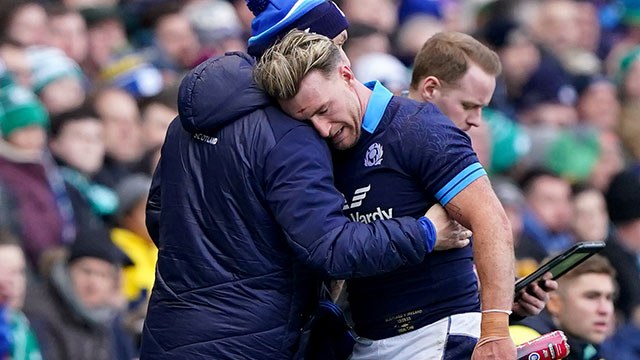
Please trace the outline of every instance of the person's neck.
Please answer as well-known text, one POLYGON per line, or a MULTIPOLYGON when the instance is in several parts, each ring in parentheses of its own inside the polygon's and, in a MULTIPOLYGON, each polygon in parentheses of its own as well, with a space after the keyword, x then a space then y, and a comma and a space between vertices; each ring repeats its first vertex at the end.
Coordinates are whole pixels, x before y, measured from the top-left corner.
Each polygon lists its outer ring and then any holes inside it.
POLYGON ((424 101, 417 91, 411 88, 409 90, 408 98, 413 100, 422 102, 424 101))
POLYGON ((372 95, 373 91, 359 81, 355 81, 354 90, 358 98, 360 104, 362 116, 363 118, 367 109, 369 101, 372 95))

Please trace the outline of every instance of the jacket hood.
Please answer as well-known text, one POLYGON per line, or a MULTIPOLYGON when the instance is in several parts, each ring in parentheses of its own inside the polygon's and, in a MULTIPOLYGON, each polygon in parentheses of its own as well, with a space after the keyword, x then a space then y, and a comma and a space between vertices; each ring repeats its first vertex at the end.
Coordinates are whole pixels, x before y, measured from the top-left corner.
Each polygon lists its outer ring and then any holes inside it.
POLYGON ((235 52, 218 57, 210 58, 188 73, 180 85, 178 100, 179 116, 184 129, 192 133, 211 133, 236 120, 245 115, 271 104, 268 96, 254 83, 252 75, 254 61, 250 56, 243 53, 235 52))

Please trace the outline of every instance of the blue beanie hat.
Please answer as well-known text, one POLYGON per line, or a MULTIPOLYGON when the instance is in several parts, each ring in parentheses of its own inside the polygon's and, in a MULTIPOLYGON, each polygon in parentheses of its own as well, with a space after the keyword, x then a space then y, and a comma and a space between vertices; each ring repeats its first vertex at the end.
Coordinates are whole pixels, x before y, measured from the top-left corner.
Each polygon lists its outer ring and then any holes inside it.
POLYGON ((247 6, 255 16, 251 26, 251 36, 249 40, 248 54, 259 57, 274 43, 293 29, 306 30, 333 38, 339 34, 348 27, 348 23, 343 13, 333 2, 322 0, 247 0, 247 6))
POLYGON ((437 0, 403 0, 398 10, 398 22, 403 23, 411 17, 415 15, 425 14, 426 15, 431 15, 439 19, 443 18, 442 17, 442 6, 441 1, 437 0))

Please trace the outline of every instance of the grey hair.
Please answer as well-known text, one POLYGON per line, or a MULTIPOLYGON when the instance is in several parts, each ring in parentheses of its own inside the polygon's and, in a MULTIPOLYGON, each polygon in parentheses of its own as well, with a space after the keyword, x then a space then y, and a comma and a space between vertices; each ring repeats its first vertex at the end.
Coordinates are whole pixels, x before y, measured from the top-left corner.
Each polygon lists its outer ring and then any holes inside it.
POLYGON ((297 93, 301 82, 308 73, 314 70, 319 70, 328 78, 338 65, 341 59, 339 48, 330 39, 323 35, 296 30, 292 30, 281 40, 267 50, 260 59, 253 72, 254 81, 270 96, 280 100, 292 99, 297 93))

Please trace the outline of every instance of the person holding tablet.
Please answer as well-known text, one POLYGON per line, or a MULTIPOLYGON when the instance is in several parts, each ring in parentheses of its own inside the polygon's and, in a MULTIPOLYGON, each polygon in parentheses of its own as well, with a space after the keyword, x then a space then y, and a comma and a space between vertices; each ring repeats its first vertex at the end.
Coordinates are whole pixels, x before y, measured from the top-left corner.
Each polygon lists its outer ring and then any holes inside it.
POLYGON ((570 355, 565 359, 594 360, 604 359, 600 347, 606 338, 614 324, 614 317, 615 271, 608 260, 597 253, 558 279, 559 287, 557 291, 551 293, 547 309, 538 316, 529 318, 522 321, 522 326, 530 328, 542 334, 561 329, 567 336, 570 347, 570 355))

